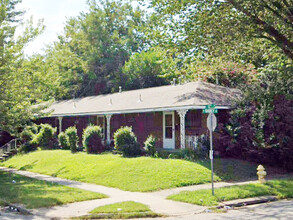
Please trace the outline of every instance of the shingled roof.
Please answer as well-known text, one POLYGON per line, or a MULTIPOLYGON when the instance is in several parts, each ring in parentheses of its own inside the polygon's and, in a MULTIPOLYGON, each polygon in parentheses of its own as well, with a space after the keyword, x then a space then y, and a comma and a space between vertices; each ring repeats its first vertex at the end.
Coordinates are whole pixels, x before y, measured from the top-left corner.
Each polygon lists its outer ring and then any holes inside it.
POLYGON ((81 98, 54 102, 45 112, 51 112, 50 117, 63 116, 86 115, 119 114, 120 113, 133 113, 159 111, 175 110, 182 109, 203 109, 206 105, 214 103, 218 109, 228 109, 231 107, 232 101, 240 95, 240 91, 238 90, 220 86, 205 82, 198 81, 196 82, 192 82, 181 85, 170 85, 122 92, 81 98))

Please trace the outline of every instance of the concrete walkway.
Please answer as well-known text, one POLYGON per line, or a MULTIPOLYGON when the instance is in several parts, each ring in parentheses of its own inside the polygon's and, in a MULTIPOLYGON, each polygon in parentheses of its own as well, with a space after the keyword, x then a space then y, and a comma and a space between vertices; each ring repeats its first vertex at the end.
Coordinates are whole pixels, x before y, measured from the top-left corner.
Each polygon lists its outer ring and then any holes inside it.
MULTIPOLYGON (((44 208, 33 210, 32 211, 35 215, 45 219, 57 217, 62 218, 86 215, 90 211, 99 206, 125 201, 136 201, 148 205, 152 211, 161 214, 171 216, 179 216, 203 212, 202 211, 206 208, 204 207, 185 203, 168 200, 165 198, 169 195, 183 191, 187 191, 211 188, 211 184, 206 184, 183 187, 146 193, 125 191, 115 188, 92 184, 68 180, 50 176, 25 171, 21 171, 9 168, 0 167, 0 170, 13 173, 40 180, 52 182, 71 187, 106 194, 110 198, 85 201, 67 204, 65 205, 48 208, 44 208)), ((215 183, 215 187, 221 187, 244 184, 257 182, 255 181, 248 181, 250 182, 230 183, 221 182, 215 183)))

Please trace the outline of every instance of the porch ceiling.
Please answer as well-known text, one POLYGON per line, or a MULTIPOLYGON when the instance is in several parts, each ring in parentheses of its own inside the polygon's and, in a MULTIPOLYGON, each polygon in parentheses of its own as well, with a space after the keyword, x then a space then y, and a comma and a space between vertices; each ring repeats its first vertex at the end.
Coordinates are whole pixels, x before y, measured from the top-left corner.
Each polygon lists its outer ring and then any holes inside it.
POLYGON ((50 117, 59 116, 88 115, 128 113, 171 110, 182 109, 199 109, 204 108, 205 105, 215 103, 219 109, 225 109, 230 108, 233 100, 240 97, 240 91, 235 89, 228 88, 204 82, 199 81, 184 84, 182 85, 172 85, 150 88, 128 91, 124 91, 120 93, 108 94, 75 99, 54 102, 51 106, 47 108, 45 112, 51 112, 50 117))

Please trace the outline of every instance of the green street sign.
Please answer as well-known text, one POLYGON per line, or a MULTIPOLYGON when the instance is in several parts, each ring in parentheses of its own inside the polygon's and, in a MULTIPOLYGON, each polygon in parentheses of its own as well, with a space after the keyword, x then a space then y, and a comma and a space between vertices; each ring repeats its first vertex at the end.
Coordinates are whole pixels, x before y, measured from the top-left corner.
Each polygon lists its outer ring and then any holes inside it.
POLYGON ((217 106, 214 104, 208 104, 210 105, 206 105, 205 108, 206 109, 213 109, 217 106))
POLYGON ((218 113, 218 109, 203 109, 203 113, 207 114, 212 113, 218 113))

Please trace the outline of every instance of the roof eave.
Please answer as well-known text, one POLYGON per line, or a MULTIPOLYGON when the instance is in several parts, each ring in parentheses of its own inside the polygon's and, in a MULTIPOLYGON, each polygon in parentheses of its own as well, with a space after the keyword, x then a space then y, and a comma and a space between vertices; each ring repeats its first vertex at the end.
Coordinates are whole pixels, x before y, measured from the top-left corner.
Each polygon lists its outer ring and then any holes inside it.
MULTIPOLYGON (((104 115, 124 114, 138 113, 157 112, 170 111, 174 111, 184 109, 192 110, 195 109, 204 109, 205 107, 205 105, 200 105, 198 106, 185 106, 171 107, 151 108, 139 109, 135 109, 116 111, 110 111, 98 112, 100 111, 95 112, 91 112, 73 113, 53 114, 49 116, 44 116, 47 117, 64 117, 77 116, 104 115)), ((225 105, 216 106, 216 109, 231 109, 231 106, 225 105)))

